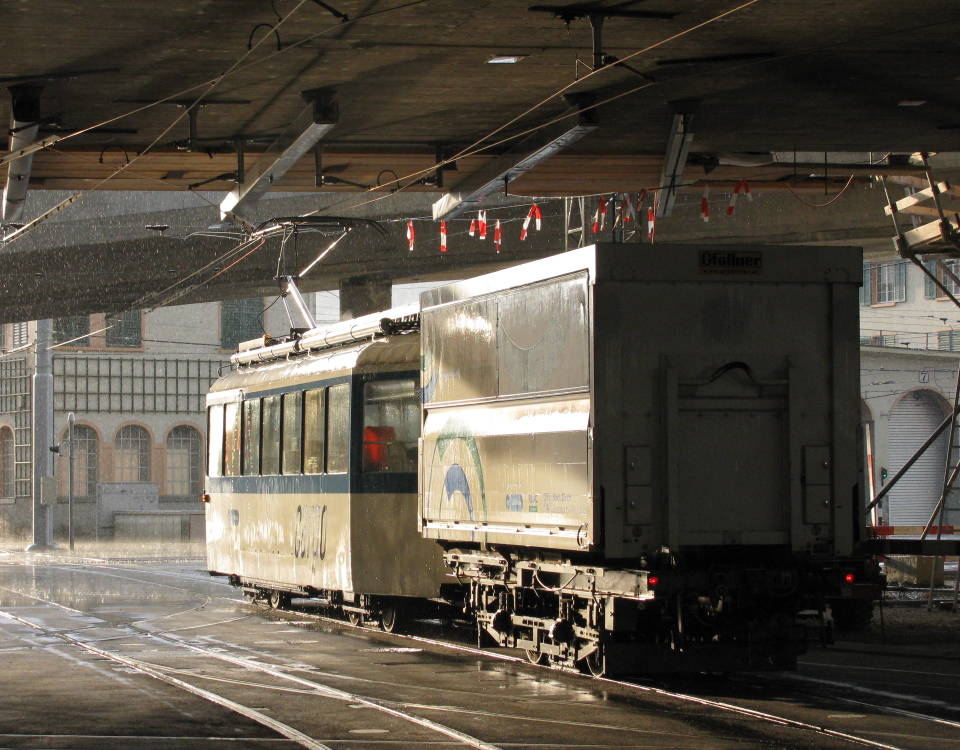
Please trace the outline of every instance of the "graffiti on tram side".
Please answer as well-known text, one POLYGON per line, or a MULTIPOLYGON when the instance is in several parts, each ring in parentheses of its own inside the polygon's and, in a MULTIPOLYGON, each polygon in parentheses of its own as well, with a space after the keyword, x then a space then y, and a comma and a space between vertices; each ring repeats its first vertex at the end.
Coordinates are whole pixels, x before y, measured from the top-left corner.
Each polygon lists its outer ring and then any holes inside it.
POLYGON ((294 556, 299 559, 324 560, 326 555, 327 531, 327 505, 316 505, 312 506, 297 506, 294 537, 294 556))

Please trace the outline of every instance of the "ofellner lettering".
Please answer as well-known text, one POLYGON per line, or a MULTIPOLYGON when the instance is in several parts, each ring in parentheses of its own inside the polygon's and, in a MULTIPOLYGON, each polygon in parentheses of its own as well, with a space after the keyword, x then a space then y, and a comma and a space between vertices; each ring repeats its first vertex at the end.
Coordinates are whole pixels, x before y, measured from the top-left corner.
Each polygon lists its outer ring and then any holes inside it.
POLYGON ((756 271, 762 269, 762 256, 758 253, 745 253, 729 251, 705 251, 700 254, 700 267, 705 270, 730 271, 756 271))

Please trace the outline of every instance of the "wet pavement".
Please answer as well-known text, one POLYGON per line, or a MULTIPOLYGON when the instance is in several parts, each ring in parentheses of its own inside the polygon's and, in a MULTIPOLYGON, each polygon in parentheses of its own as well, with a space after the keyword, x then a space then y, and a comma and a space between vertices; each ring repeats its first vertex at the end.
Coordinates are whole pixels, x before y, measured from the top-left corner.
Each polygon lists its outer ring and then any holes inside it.
POLYGON ((479 748, 823 748, 860 746, 914 748, 960 746, 957 660, 934 664, 910 657, 885 657, 856 648, 811 651, 796 677, 750 676, 627 684, 562 673, 485 655, 327 621, 307 610, 278 613, 247 603, 222 579, 208 577, 200 560, 181 562, 79 562, 50 555, 0 554, 0 747, 23 748, 358 748, 474 747, 479 748))

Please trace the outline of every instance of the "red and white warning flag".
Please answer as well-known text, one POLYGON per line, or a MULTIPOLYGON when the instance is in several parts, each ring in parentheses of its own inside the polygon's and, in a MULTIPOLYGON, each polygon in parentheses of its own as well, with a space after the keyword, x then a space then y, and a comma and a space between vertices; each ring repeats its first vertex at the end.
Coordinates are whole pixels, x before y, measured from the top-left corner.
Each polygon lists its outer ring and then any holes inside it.
POLYGON ((741 180, 737 182, 728 204, 726 212, 727 216, 732 216, 734 212, 736 202, 738 195, 742 192, 744 193, 748 200, 752 201, 752 195, 748 184, 746 180, 741 180))
POLYGON ((476 219, 471 219, 469 227, 468 234, 470 237, 474 237, 476 233, 477 223, 476 219))
POLYGON ((607 210, 607 203, 605 198, 601 197, 598 202, 598 206, 595 213, 592 230, 594 234, 598 233, 604 229, 607 210))
POLYGON ((704 222, 709 222, 710 217, 709 204, 709 187, 705 185, 701 200, 701 216, 704 222))
POLYGON ((478 237, 482 240, 487 238, 487 229, 486 210, 481 211, 478 211, 477 222, 478 237))
POLYGON ((408 249, 411 253, 414 249, 415 239, 415 232, 414 225, 413 221, 407 221, 407 230, 406 234, 408 245, 408 249))
POLYGON ((495 223, 494 232, 494 243, 497 255, 501 252, 502 243, 502 234, 501 223, 498 218, 495 223))
POLYGON ((653 206, 647 208, 647 234, 652 243, 655 235, 655 210, 653 206))
POLYGON ((636 220, 637 217, 636 208, 631 197, 630 193, 623 193, 622 209, 623 223, 625 224, 636 220))
POLYGON ((446 221, 440 220, 440 253, 447 253, 447 226, 446 221))
POLYGON ((542 212, 538 205, 534 203, 529 210, 527 215, 523 223, 520 235, 520 240, 524 241, 528 234, 528 230, 532 219, 534 220, 536 232, 541 230, 542 212))

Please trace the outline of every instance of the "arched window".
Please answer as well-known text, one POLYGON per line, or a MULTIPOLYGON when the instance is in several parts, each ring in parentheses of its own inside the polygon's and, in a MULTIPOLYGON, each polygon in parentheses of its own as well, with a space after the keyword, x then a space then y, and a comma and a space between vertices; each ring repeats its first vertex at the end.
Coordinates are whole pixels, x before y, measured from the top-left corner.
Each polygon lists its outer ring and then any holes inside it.
POLYGON ((144 428, 136 425, 127 425, 120 428, 115 438, 115 481, 122 482, 150 482, 150 436, 144 428))
POLYGON ((9 427, 0 428, 0 498, 15 498, 15 472, 14 433, 9 427))
POLYGON ((201 435, 194 427, 182 425, 173 428, 168 434, 166 441, 166 494, 178 496, 199 496, 202 490, 201 455, 201 435))
MULTIPOLYGON (((98 478, 98 439, 96 431, 91 427, 84 425, 75 425, 73 431, 73 489, 75 497, 93 499, 96 495, 96 486, 98 478)), ((66 447, 61 450, 61 457, 66 460, 69 456, 69 448, 66 448, 69 432, 65 430, 62 440, 62 445, 66 447)), ((66 487, 62 485, 61 492, 66 493, 66 487)))

